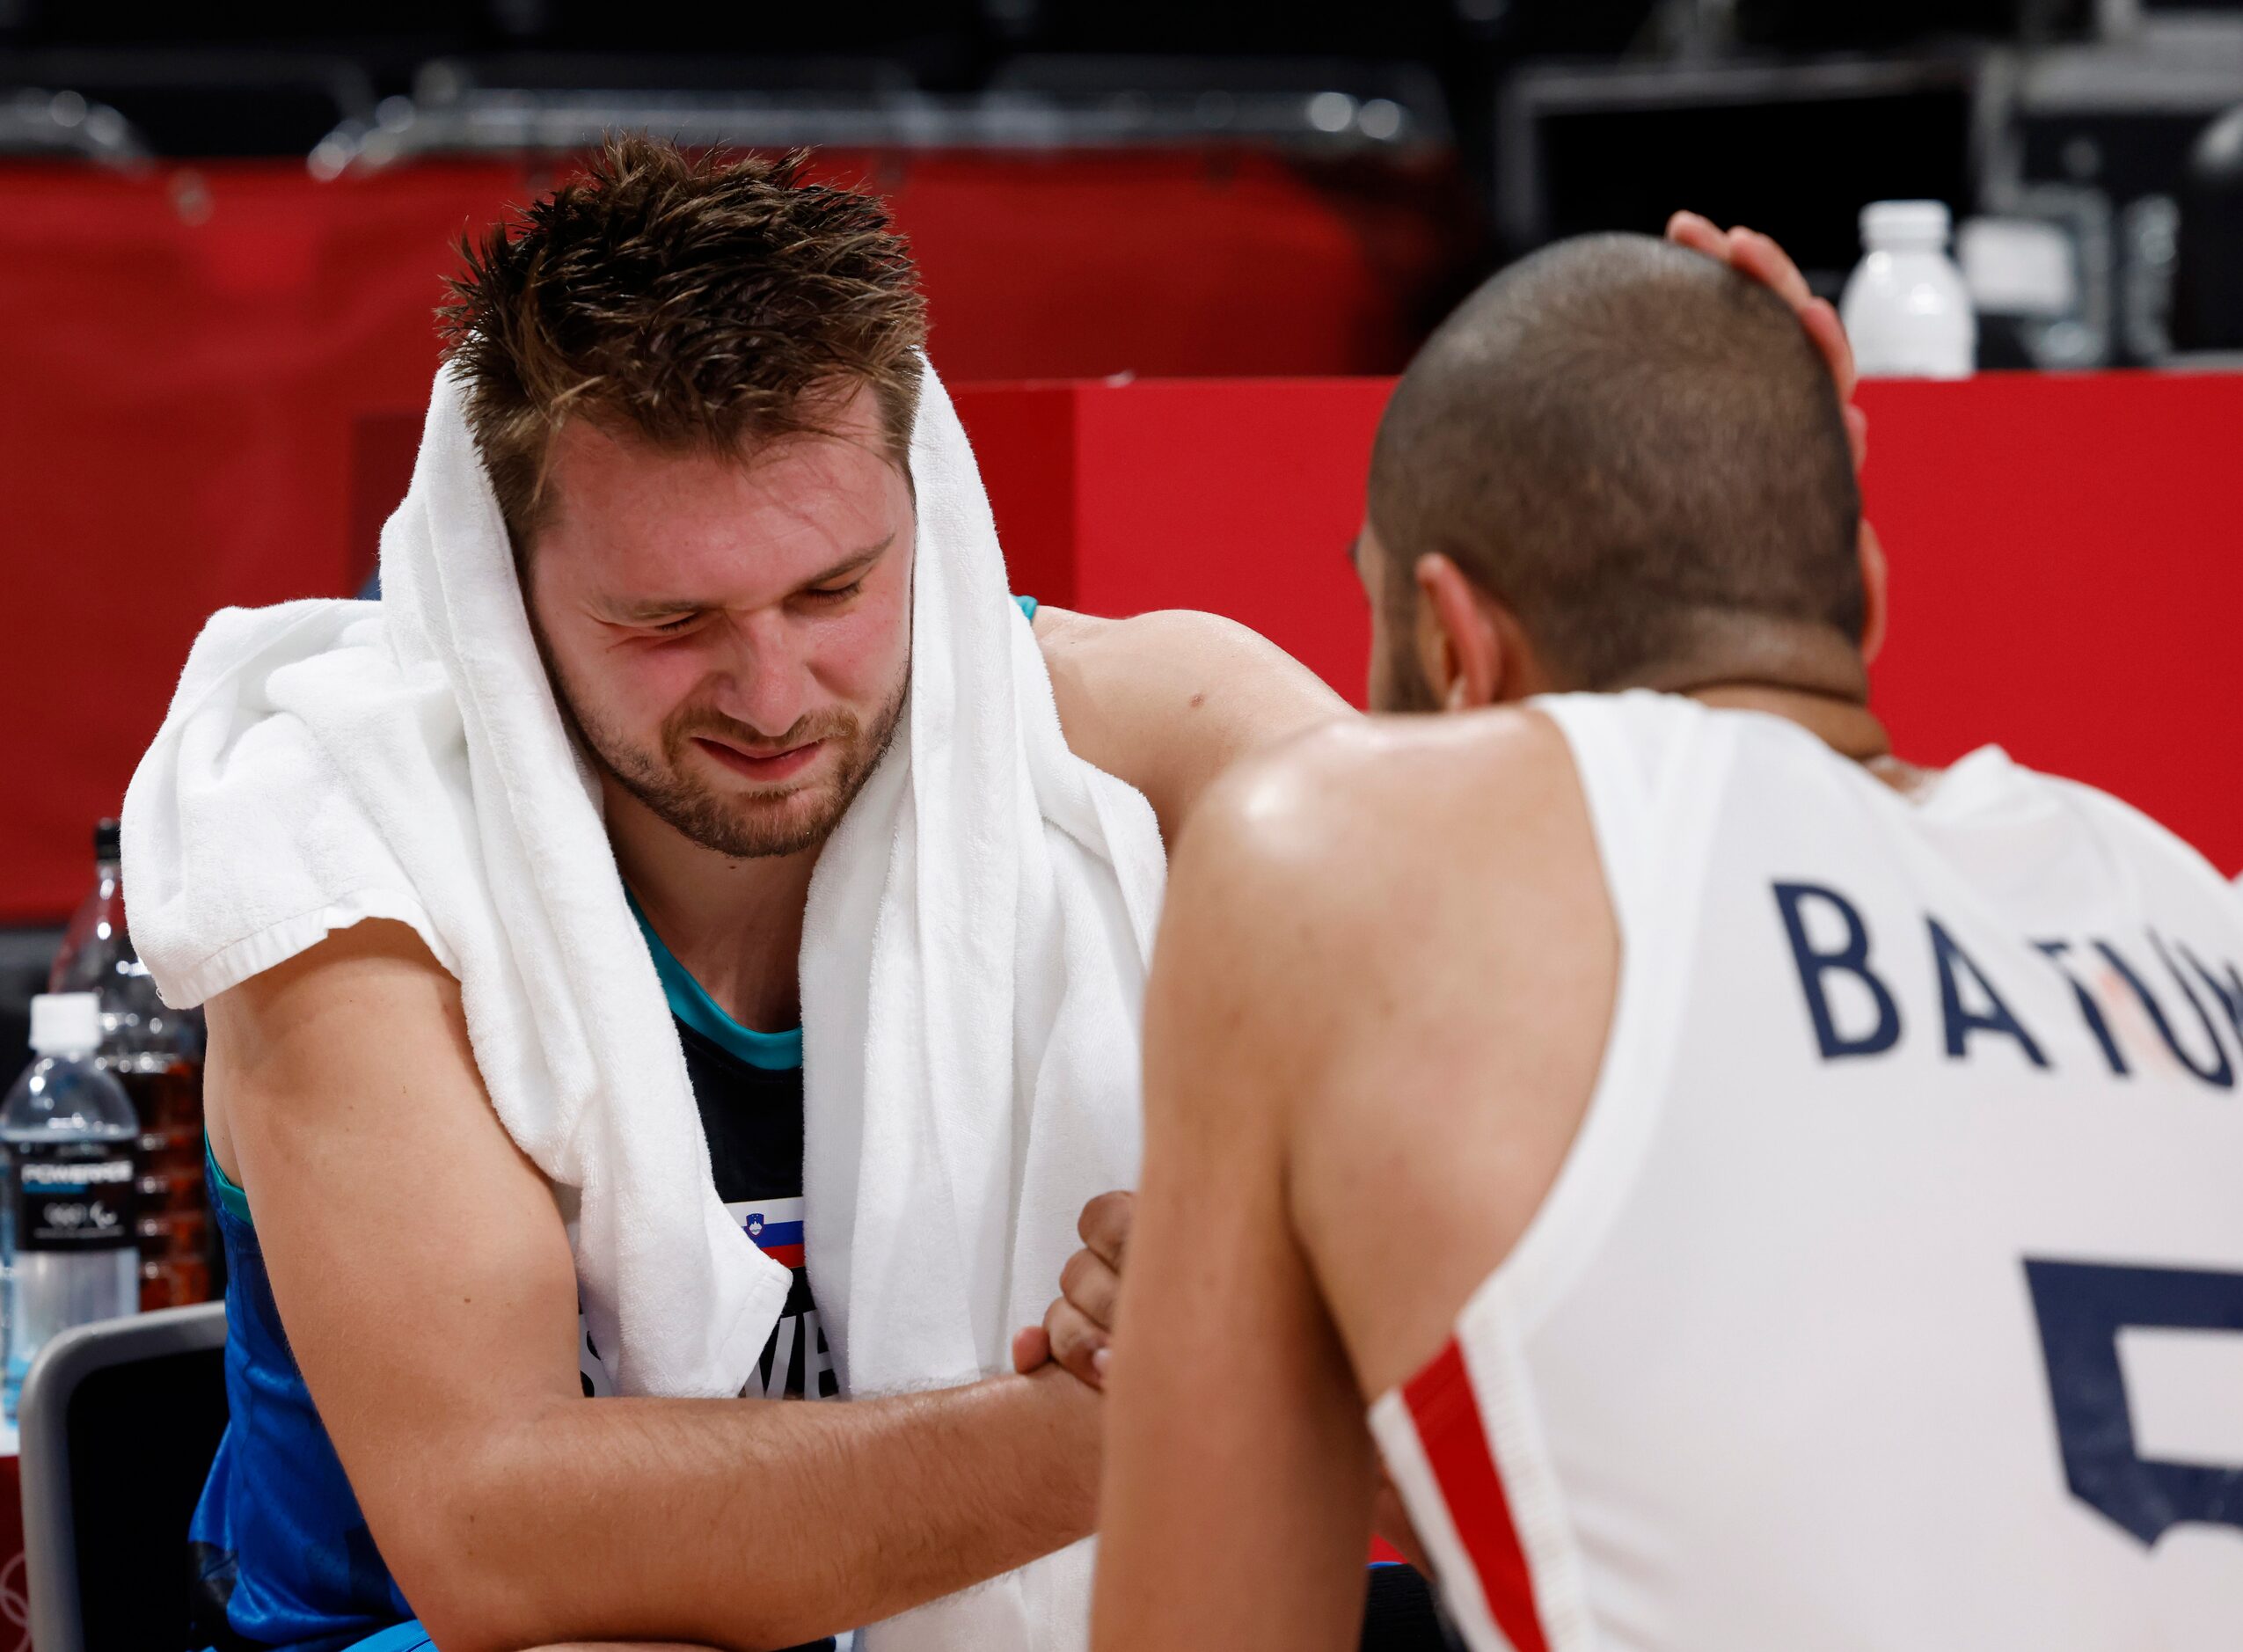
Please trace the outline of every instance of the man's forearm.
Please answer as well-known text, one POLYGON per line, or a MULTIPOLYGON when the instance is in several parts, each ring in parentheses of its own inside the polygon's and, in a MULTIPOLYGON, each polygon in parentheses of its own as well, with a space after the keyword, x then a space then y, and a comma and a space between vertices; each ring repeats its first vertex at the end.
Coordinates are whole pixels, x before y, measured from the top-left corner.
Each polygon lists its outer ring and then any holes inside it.
POLYGON ((1089 1533, 1094 1518, 1099 1398, 1055 1368, 939 1392, 853 1402, 607 1400, 556 1406, 486 1442, 438 1531, 420 1535, 452 1553, 399 1570, 409 1597, 446 1652, 576 1639, 669 1636, 736 1648, 783 1647, 880 1619, 1020 1565, 1089 1533), (439 1577, 442 1598, 423 1597, 439 1577))

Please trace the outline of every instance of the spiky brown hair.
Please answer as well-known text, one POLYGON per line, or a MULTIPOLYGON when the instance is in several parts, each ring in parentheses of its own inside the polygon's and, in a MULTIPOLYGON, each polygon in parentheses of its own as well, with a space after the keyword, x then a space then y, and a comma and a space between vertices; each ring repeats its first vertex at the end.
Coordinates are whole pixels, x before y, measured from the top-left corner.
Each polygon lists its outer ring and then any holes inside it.
POLYGON ((554 437, 575 416, 671 448, 737 452, 778 437, 820 431, 842 388, 867 385, 876 396, 895 460, 904 463, 917 409, 925 311, 908 248, 880 201, 860 193, 804 181, 805 153, 772 157, 690 155, 668 142, 634 135, 611 136, 588 161, 585 174, 459 247, 464 262, 439 314, 449 360, 466 376, 468 420, 519 555, 549 502, 546 473, 554 437))

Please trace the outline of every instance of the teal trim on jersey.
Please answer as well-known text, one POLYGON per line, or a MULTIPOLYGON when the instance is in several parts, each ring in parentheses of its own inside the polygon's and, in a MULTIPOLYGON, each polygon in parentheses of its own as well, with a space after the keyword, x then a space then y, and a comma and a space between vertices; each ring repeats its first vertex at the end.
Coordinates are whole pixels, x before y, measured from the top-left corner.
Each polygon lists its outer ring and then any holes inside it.
POLYGON ((248 1199, 245 1190, 232 1181, 217 1162, 206 1133, 205 1146, 206 1159, 209 1177, 223 1208, 245 1225, 253 1227, 248 1199))
POLYGON ((345 1652, 434 1652, 434 1643, 419 1620, 412 1619, 391 1626, 349 1646, 345 1652))
MULTIPOLYGON (((633 895, 626 889, 626 898, 649 948, 669 1005, 676 1017, 748 1064, 771 1071, 798 1069, 802 1064, 802 1034, 800 1027, 774 1034, 743 1027, 721 1008, 676 958, 649 924, 633 895)), ((1041 603, 1034 596, 1014 596, 1012 600, 1031 622, 1041 603)))
POLYGON ((635 899, 626 888, 626 899, 646 939, 671 1011, 676 1018, 749 1065, 771 1071, 799 1069, 802 1064, 802 1034, 799 1027, 782 1033, 766 1033, 743 1027, 721 1008, 675 956, 653 929, 635 899))

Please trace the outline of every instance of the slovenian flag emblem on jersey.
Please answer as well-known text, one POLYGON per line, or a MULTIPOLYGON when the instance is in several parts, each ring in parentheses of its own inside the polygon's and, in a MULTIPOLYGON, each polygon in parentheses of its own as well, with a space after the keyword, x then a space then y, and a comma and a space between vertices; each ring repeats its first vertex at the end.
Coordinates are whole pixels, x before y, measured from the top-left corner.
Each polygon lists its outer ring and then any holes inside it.
POLYGON ((766 1254, 790 1268, 800 1269, 804 1265, 804 1200, 798 1198, 738 1202, 727 1207, 753 1242, 766 1254))

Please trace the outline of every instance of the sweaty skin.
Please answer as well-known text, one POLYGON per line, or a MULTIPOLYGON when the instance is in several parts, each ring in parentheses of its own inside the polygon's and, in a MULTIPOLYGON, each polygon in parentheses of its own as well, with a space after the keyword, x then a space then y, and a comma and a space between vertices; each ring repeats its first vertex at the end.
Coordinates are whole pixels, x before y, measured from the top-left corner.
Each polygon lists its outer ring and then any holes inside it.
MULTIPOLYGON (((1582 786, 1565 739, 1548 718, 1516 702, 1560 688, 1519 620, 1440 554, 1427 554, 1407 570, 1417 601, 1402 623, 1375 602, 1374 678, 1399 702, 1450 713, 1331 727, 1238 767, 1205 800, 1176 851, 1146 1005, 1146 1168, 1136 1210, 1105 1213, 1100 1245, 1129 1259, 1117 1289, 1100 1279, 1094 1337, 1124 1327, 1112 1344, 1093 1648, 1337 1652, 1355 1643, 1379 1472, 1363 1409, 1439 1349, 1465 1300, 1508 1254, 1558 1175, 1596 1085, 1618 983, 1619 939, 1582 786)), ((1859 547, 1866 614, 1859 646, 1832 632, 1785 656, 1797 688, 1735 681, 1647 684, 1790 719, 1903 790, 1921 777, 1896 761, 1861 697, 1885 618, 1883 559, 1866 526, 1859 547)), ((1752 237, 1711 246, 1794 300, 1845 390, 1852 367, 1773 243, 1752 237)), ((1092 1269, 1070 1265, 1074 1281, 1045 1323, 1054 1341, 1082 1336, 1092 1269)), ((1367 588, 1385 588, 1387 552, 1367 524, 1355 550, 1367 588)))
MULTIPOLYGON (((1093 1648, 1338 1652, 1355 1644, 1378 1470, 1363 1411, 1437 1352, 1467 1299, 1512 1249, 1561 1168, 1597 1078, 1618 980, 1620 945, 1581 785, 1564 736, 1537 711, 1487 707, 1505 675, 1473 665, 1469 639, 1460 648, 1472 710, 1321 729, 1225 777, 1178 846, 1147 999, 1147 1159, 1111 1353, 1093 1648)), ((1889 757, 1867 710, 1768 688, 1721 688, 1695 698, 1790 718, 1905 793, 1925 777, 1889 757)))
MULTIPOLYGON (((1127 1328, 1112 1345, 1094 1646, 1310 1652, 1353 1645, 1378 1475, 1363 1413, 1370 1400, 1422 1366, 1540 1206, 1567 1153, 1598 1074, 1618 976, 1619 940, 1581 785, 1564 737, 1540 713, 1508 706, 1552 681, 1515 621, 1441 556, 1419 565, 1425 599, 1416 663, 1443 716, 1378 719, 1313 732, 1286 750, 1241 764, 1205 800, 1177 849, 1146 1006, 1146 1170, 1113 1321, 1127 1328)), ((1695 698, 1789 718, 1903 791, 1921 777, 1894 761, 1865 705, 1832 693, 1724 683, 1695 698)), ((1811 676, 1860 673, 1860 654, 1835 632, 1811 676)), ((1870 634, 1881 630, 1883 588, 1864 561, 1870 634)), ((1383 553, 1366 530, 1367 582, 1383 553)))
POLYGON ((1563 739, 1537 714, 1488 712, 1331 730, 1228 778, 1200 812, 1176 853, 1147 1008, 1147 1158, 1111 1356, 1096 1647, 1338 1649, 1355 1645, 1378 1472, 1363 1420, 1364 1400, 1406 1375, 1440 1347, 1453 1312, 1507 1250, 1555 1175, 1593 1084, 1617 964, 1617 936, 1563 739))
MULTIPOLYGON (((495 1652, 546 1642, 657 1639, 738 1648, 784 1647, 888 1616, 1045 1554, 1091 1531, 1098 1464, 1098 1395, 1057 1365, 947 1391, 840 1403, 581 1399, 574 1276, 553 1194, 497 1122, 470 1050, 457 985, 405 925, 366 922, 221 995, 209 1005, 208 1129, 217 1163, 251 1194, 274 1293, 303 1374, 392 1575, 444 1652, 495 1652)), ((659 934, 723 1009, 748 1026, 777 1030, 796 1019, 802 905, 820 839, 870 764, 908 668, 911 510, 867 404, 844 410, 844 439, 793 444, 754 464, 651 452, 575 428, 555 462, 559 508, 530 552, 528 581, 540 643, 579 728, 603 766, 603 804, 620 870, 659 934)), ((1348 713, 1340 698, 1278 650, 1229 621, 1181 613, 1109 622, 1046 609, 1035 623, 1070 748, 1143 792, 1172 839, 1215 777, 1236 757, 1348 713)))

